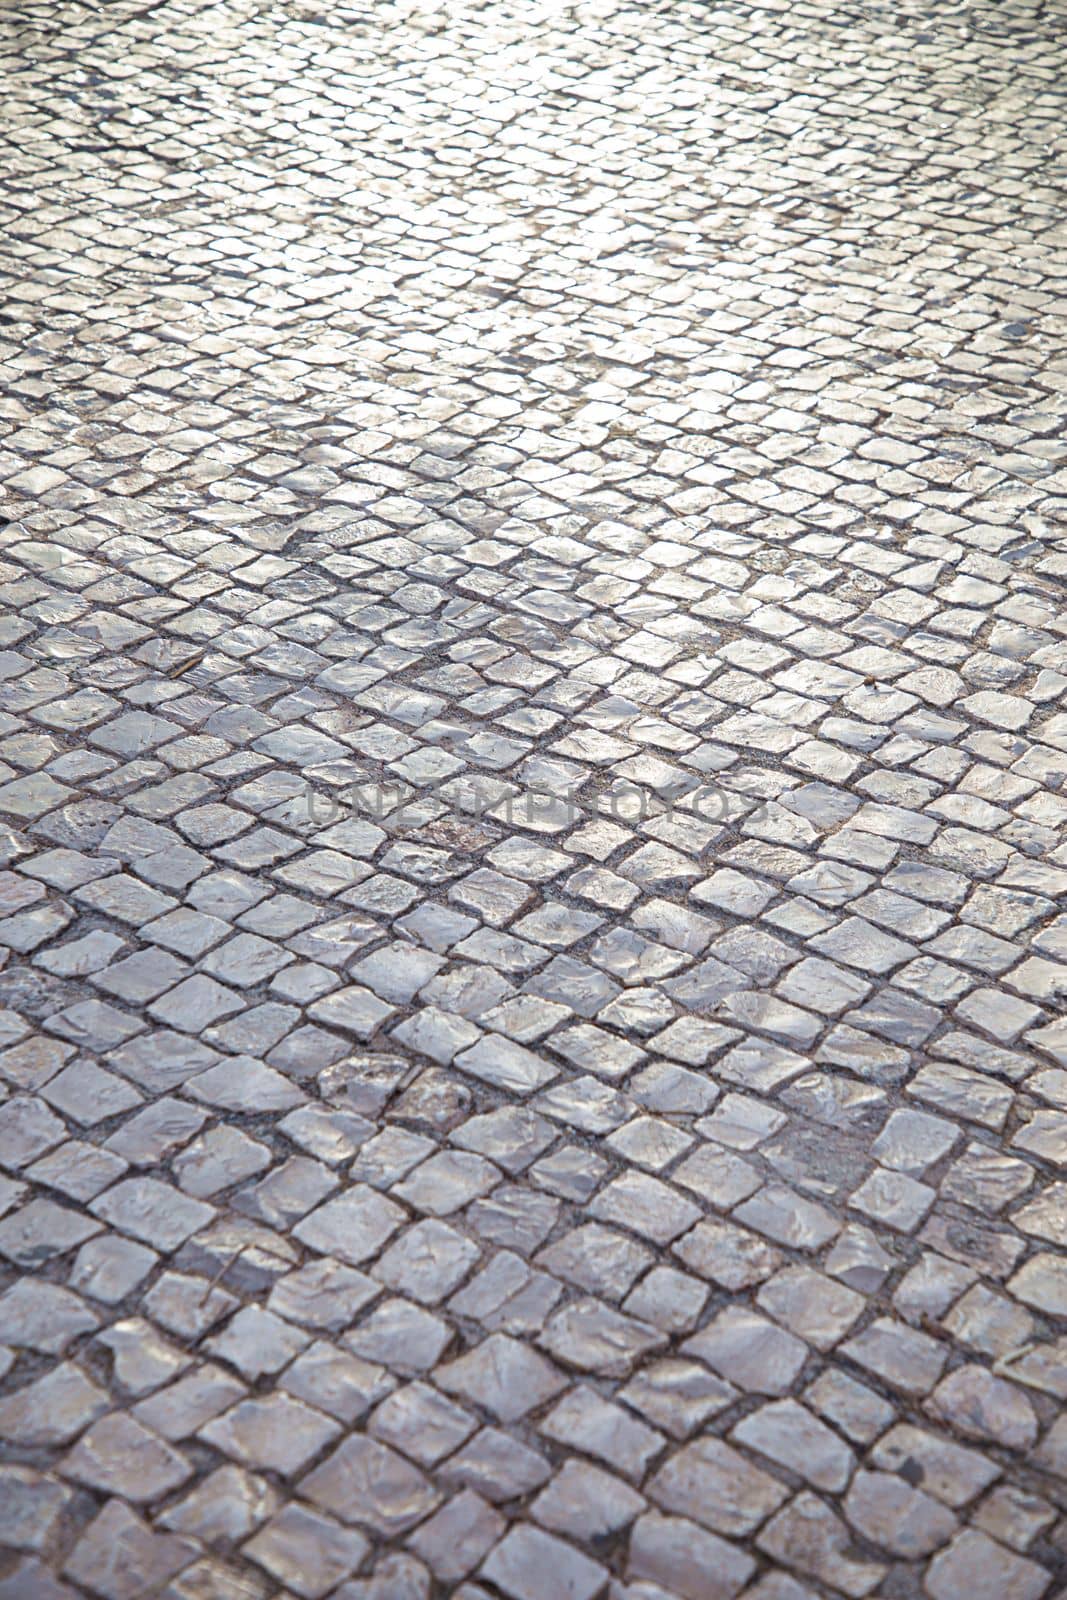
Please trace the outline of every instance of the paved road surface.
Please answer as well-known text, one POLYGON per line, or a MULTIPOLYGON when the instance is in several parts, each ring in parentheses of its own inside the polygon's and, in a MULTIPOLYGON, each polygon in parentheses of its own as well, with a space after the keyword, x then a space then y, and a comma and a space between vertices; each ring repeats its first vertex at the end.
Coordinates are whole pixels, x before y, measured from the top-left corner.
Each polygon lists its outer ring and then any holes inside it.
POLYGON ((1063 144, 1067 13, 1056 3, 408 0, 401 4, 44 2, 5 8, 0 477, 7 497, 0 553, 0 1205, 1 1600, 486 1600, 1055 1600, 1067 1557, 1067 1263, 1067 666, 1063 144))

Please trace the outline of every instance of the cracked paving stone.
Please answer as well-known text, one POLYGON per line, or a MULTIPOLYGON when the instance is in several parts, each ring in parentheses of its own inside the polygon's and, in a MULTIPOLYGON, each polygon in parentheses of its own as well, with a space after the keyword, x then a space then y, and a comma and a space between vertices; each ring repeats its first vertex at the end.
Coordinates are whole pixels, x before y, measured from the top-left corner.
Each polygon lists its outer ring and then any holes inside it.
POLYGON ((957 1529, 957 1520, 946 1507, 894 1474, 859 1472, 854 1477, 844 1504, 844 1513, 849 1523, 861 1537, 892 1555, 905 1559, 914 1560, 931 1554, 945 1545, 957 1529))

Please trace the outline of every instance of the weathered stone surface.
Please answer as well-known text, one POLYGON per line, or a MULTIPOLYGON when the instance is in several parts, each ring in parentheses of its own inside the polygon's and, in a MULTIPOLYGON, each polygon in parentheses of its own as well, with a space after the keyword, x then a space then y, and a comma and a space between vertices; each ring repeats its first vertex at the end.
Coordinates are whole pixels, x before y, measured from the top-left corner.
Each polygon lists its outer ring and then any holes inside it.
POLYGON ((885 1575, 886 1567, 851 1554, 848 1528, 827 1504, 810 1493, 803 1492, 769 1522, 757 1538, 759 1548, 782 1564, 828 1584, 857 1600, 873 1591, 885 1575))
POLYGON ((1047 1570, 1037 1563, 1010 1551, 977 1530, 965 1530, 951 1545, 931 1562, 926 1582, 932 1600, 945 1600, 964 1594, 973 1596, 975 1600, 993 1600, 996 1596, 1008 1600, 1037 1600, 1047 1590, 1049 1578, 1047 1570))
POLYGON ((761 1454, 816 1487, 831 1493, 840 1493, 849 1481, 855 1463, 852 1452, 834 1433, 797 1402, 787 1399, 765 1405, 742 1420, 734 1429, 731 1436, 734 1440, 761 1454))
POLYGON ((1031 1403, 1023 1390, 993 1375, 980 1365, 969 1365, 957 1369, 940 1383, 931 1397, 930 1406, 932 1413, 966 1436, 999 1444, 1007 1448, 1024 1449, 1035 1443, 1038 1431, 1037 1419, 1031 1403))
POLYGON ((751 1465, 744 1456, 715 1438, 693 1442, 668 1461, 649 1485, 649 1494, 664 1510, 688 1517, 722 1534, 733 1536, 749 1533, 787 1498, 787 1489, 773 1478, 751 1465))
POLYGON ((45 1373, 35 1381, 0 1397, 0 1430, 9 1444, 28 1446, 61 1445, 71 1441, 108 1408, 107 1393, 86 1377, 74 1363, 66 1362, 45 1373))
POLYGON ((304 1480, 303 1490, 310 1499, 345 1522, 360 1524, 385 1537, 402 1533, 425 1517, 440 1497, 427 1479, 393 1450, 368 1438, 350 1437, 304 1480))
POLYGON ((0 1599, 432 1600, 813 1600, 816 1595, 1047 1600, 1064 1543, 1067 1094, 1067 662, 1062 271, 1054 171, 1065 48, 1056 8, 1028 0, 882 6, 531 5, 504 0, 365 7, 111 0, 106 10, 28 0, 1 39, 0 278, 0 1428, 9 1439, 0 1599))
POLYGON ((649 1512, 635 1523, 630 1544, 629 1576, 639 1582, 644 1580, 686 1600, 733 1600, 755 1569, 755 1563, 743 1550, 686 1520, 649 1512))
POLYGON ((511 1530, 491 1554, 481 1569, 482 1574, 512 1600, 549 1600, 563 1593, 580 1600, 590 1600, 603 1590, 608 1574, 601 1564, 593 1561, 563 1541, 532 1527, 518 1527, 511 1530))
POLYGON ((909 1485, 903 1478, 891 1474, 859 1472, 854 1477, 844 1504, 844 1513, 849 1523, 864 1539, 895 1556, 910 1560, 927 1556, 945 1544, 956 1529, 956 1518, 934 1499, 909 1485))

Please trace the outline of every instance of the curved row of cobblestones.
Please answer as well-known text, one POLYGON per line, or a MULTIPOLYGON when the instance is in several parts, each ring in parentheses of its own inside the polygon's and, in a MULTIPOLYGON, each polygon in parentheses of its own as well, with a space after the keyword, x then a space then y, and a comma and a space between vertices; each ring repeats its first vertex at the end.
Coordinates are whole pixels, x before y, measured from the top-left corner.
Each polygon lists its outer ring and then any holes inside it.
POLYGON ((1062 3, 754 0, 414 0, 324 9, 305 0, 56 0, 4 12, 0 282, 0 1392, 0 1600, 1063 1600, 1067 1593, 1067 912, 1067 506, 1062 3))

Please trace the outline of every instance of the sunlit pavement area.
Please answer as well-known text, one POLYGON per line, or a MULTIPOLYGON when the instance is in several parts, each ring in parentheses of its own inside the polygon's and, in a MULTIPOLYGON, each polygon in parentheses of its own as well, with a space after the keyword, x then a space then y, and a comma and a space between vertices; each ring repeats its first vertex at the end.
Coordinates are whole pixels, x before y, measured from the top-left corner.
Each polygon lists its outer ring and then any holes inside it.
POLYGON ((1067 597, 1063 156, 1067 15, 1061 3, 447 0, 397 4, 47 2, 4 9, 0 526, 0 1435, 0 1600, 838 1600, 1062 1600, 1067 1562, 1067 913, 1067 597))

